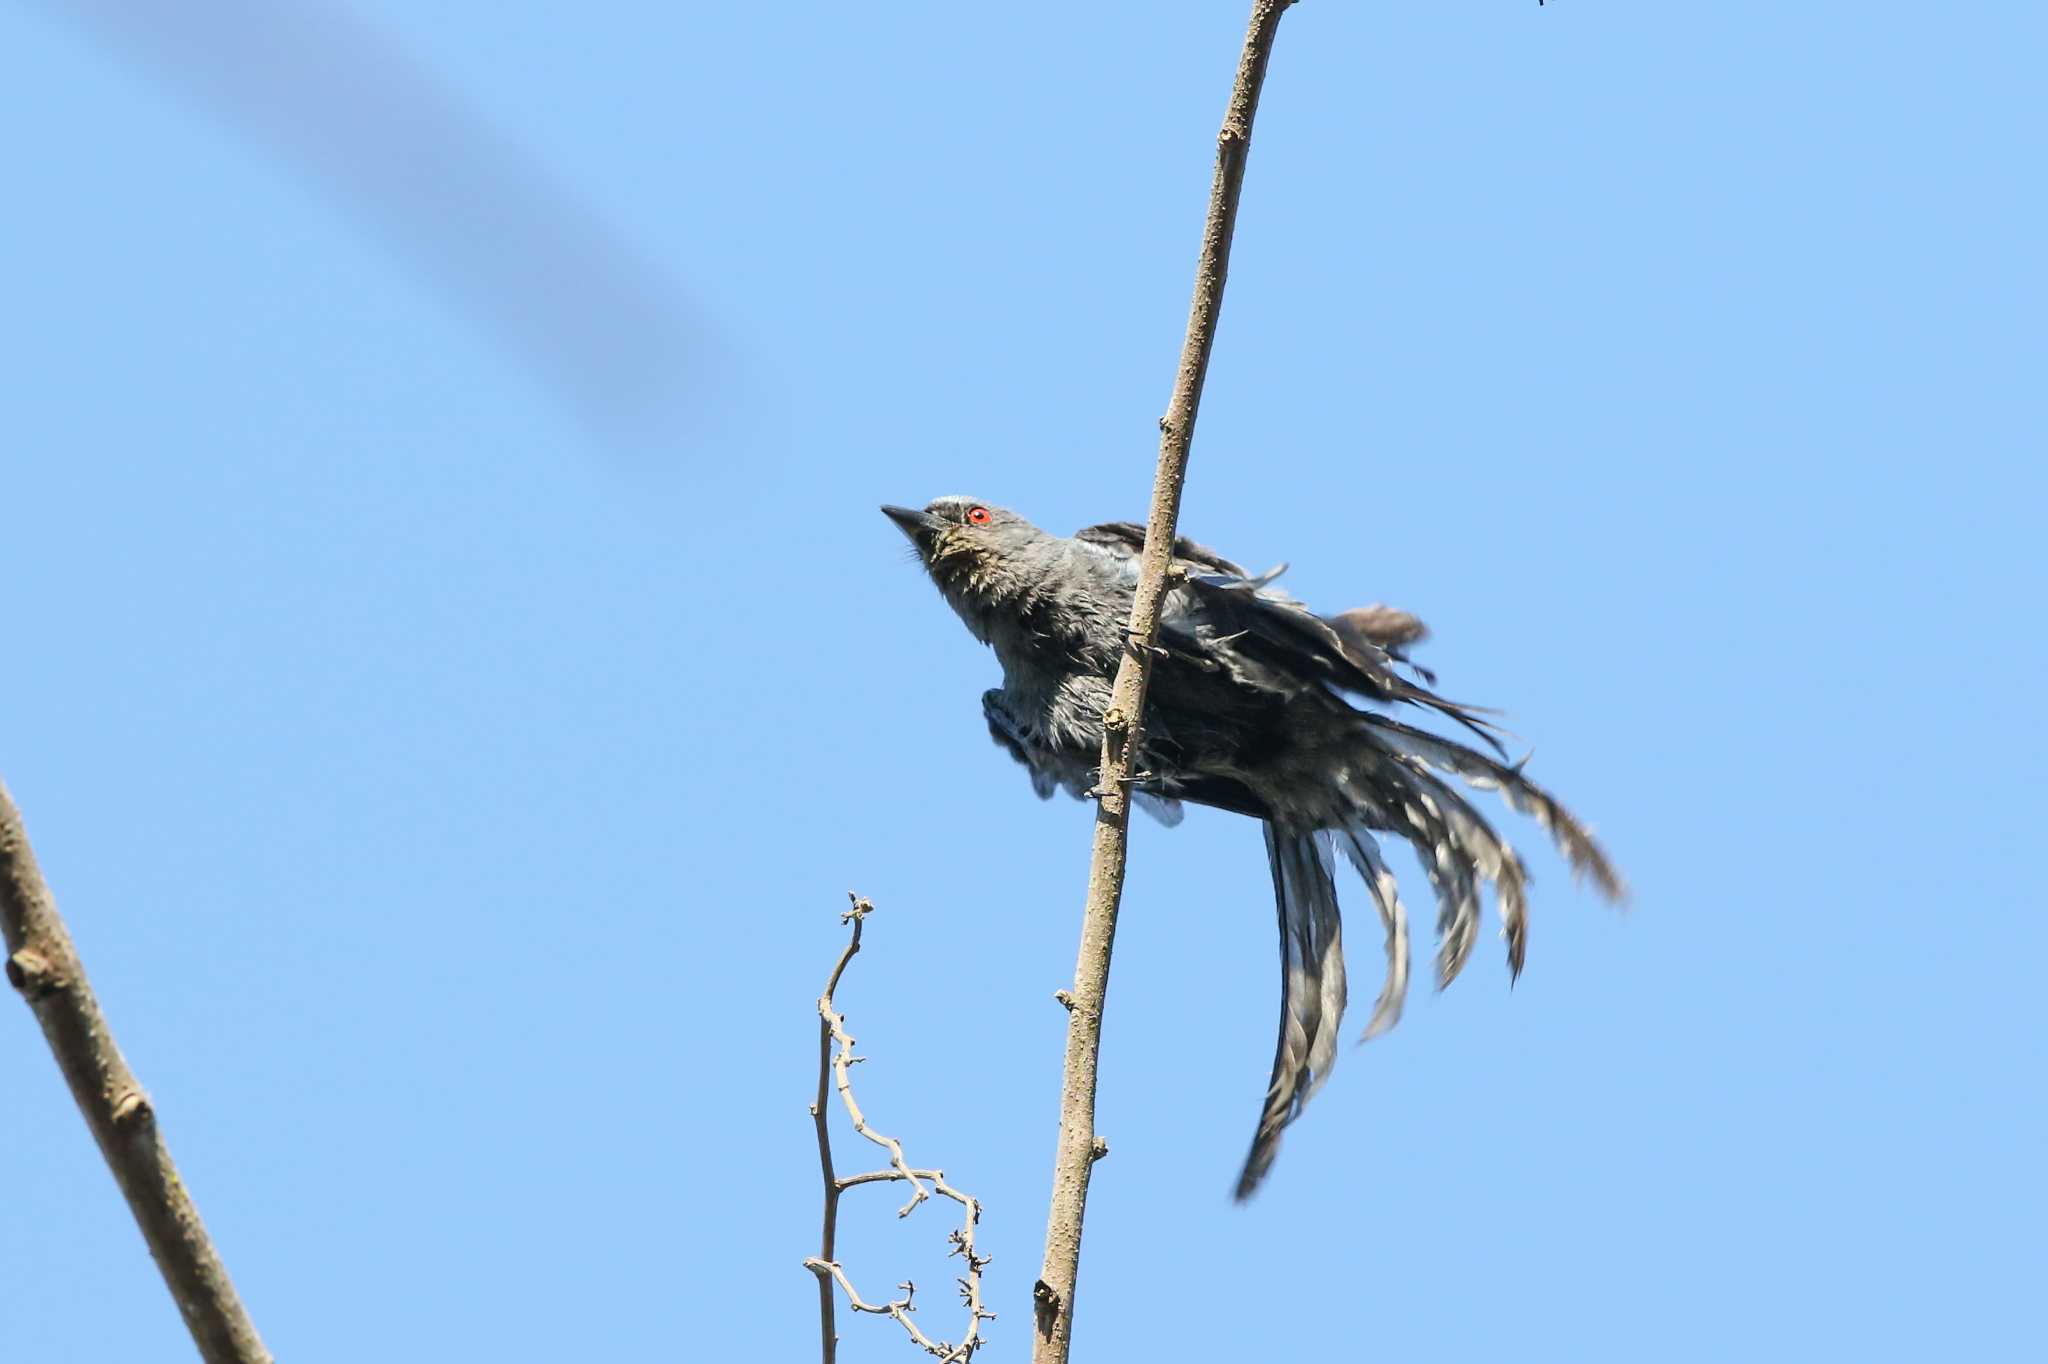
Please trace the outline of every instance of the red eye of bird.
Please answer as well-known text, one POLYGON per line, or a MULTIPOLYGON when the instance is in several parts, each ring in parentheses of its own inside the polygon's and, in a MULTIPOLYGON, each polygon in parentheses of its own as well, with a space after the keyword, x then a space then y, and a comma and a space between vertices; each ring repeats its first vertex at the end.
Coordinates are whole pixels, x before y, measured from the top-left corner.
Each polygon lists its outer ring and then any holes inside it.
POLYGON ((977 505, 969 508, 966 514, 966 519, 968 523, 979 526, 988 524, 992 518, 989 509, 984 506, 977 505))

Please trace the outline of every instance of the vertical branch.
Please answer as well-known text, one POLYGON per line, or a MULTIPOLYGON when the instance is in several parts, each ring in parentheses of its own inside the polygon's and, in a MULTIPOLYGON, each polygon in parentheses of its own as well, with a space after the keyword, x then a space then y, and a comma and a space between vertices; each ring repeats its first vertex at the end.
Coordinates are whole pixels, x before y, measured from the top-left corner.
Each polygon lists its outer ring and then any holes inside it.
POLYGON ((4 786, 0 786, 0 935, 8 952, 4 974, 36 1015, 59 1066, 123 1194, 203 1359, 209 1364, 270 1364, 271 1358, 241 1304, 161 1136, 151 1102, 123 1058, 91 990, 80 959, 39 870, 19 814, 4 786))
POLYGON ((1293 0, 1256 0, 1222 127, 1185 338, 1170 403, 1162 419, 1158 464, 1129 631, 1131 644, 1117 671, 1105 721, 1097 814, 1078 960, 1070 998, 1059 1138, 1042 1273, 1035 1290, 1037 1317, 1034 1364, 1064 1364, 1068 1357, 1078 1260, 1092 1163, 1106 1150, 1095 1135, 1094 1118, 1101 1023, 1125 868, 1130 779, 1140 744, 1143 709, 1161 602, 1166 591, 1184 480, 1202 391, 1220 313, 1235 222, 1258 100, 1280 19, 1293 0))

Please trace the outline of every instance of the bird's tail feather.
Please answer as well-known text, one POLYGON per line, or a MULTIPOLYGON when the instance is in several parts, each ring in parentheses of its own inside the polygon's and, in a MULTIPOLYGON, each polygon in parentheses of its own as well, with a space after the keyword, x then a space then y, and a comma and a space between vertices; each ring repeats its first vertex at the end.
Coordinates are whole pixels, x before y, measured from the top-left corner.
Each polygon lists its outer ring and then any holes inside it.
POLYGON ((1461 743, 1373 714, 1360 714, 1359 752, 1341 778, 1355 814, 1338 829, 1294 834, 1264 823, 1281 933, 1283 1001, 1271 1081, 1264 1110, 1235 1192, 1240 1200, 1250 1196, 1271 1166, 1283 1131, 1300 1114, 1333 1065, 1346 992, 1340 922, 1332 871, 1334 850, 1340 846, 1373 896, 1385 933, 1388 971, 1364 1035, 1369 1039, 1393 1027, 1401 1015, 1409 974, 1409 921, 1372 830, 1391 831, 1411 843, 1438 901, 1437 986, 1446 987, 1462 970, 1478 937, 1481 882, 1493 886, 1512 977, 1523 968, 1527 933, 1527 874, 1519 856, 1454 783, 1437 774, 1446 773, 1473 787, 1498 789, 1513 809, 1531 815, 1550 832, 1564 856, 1611 900, 1626 898, 1621 878, 1587 830, 1560 803, 1510 765, 1461 743))
POLYGON ((1373 897, 1385 931, 1386 977, 1362 1040, 1373 1038, 1393 1027, 1399 1020, 1405 999, 1410 962, 1409 929, 1406 910, 1399 897, 1397 880, 1384 860, 1371 832, 1355 825, 1339 832, 1335 837, 1373 897))
POLYGON ((1430 772, 1420 761, 1410 759, 1410 777, 1420 789, 1420 797, 1437 818, 1438 858, 1447 854, 1465 871, 1465 896, 1460 902, 1462 914, 1442 935, 1438 959, 1438 988, 1446 987, 1462 969, 1477 939, 1479 923, 1478 900, 1471 883, 1474 874, 1494 887, 1512 980, 1520 975, 1526 951, 1526 872, 1517 853, 1459 791, 1430 772))
POLYGON ((1437 900, 1438 972, 1439 988, 1459 971, 1476 941, 1480 916, 1479 867, 1445 817, 1440 802, 1397 757, 1382 755, 1349 781, 1354 794, 1371 814, 1367 822, 1399 834, 1411 844, 1437 900))
POLYGON ((1507 764, 1473 748, 1375 713, 1364 717, 1372 734, 1380 743, 1441 771, 1455 775, 1477 789, 1498 789, 1510 807, 1533 818, 1548 831, 1575 871, 1590 876, 1604 897, 1619 904, 1629 896, 1621 876, 1586 828, 1548 792, 1523 776, 1519 764, 1507 764))
POLYGON ((1335 1057, 1346 993, 1340 919, 1334 884, 1332 838, 1328 832, 1285 833, 1268 821, 1263 827, 1274 882, 1280 931, 1283 999, 1271 1081, 1265 1108, 1235 1191, 1237 1199, 1248 1198, 1273 1163, 1282 1130, 1297 1117, 1326 1078, 1335 1057))
POLYGON ((1368 825, 1396 832, 1411 842, 1439 900, 1437 987, 1447 986, 1461 971, 1477 938, 1480 911, 1477 885, 1482 881, 1493 886, 1512 978, 1520 974, 1527 948, 1527 874, 1519 855, 1455 785, 1436 774, 1449 772, 1475 788, 1500 790, 1511 808, 1530 815, 1548 830, 1573 868, 1590 876, 1603 894, 1617 902, 1627 895, 1618 873, 1582 824, 1552 796, 1512 767, 1468 746, 1378 715, 1361 716, 1361 736, 1373 749, 1368 761, 1354 763, 1345 783, 1368 825))

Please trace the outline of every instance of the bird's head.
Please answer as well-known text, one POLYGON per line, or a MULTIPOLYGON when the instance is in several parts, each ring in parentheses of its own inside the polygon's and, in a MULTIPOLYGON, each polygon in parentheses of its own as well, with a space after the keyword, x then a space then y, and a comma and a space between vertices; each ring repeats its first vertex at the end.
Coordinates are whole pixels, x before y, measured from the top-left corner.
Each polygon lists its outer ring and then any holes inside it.
POLYGON ((978 638, 989 641, 995 614, 1031 586, 1044 551, 1055 540, 1014 512, 972 497, 948 496, 936 499, 920 510, 885 504, 881 509, 905 534, 926 571, 978 638))

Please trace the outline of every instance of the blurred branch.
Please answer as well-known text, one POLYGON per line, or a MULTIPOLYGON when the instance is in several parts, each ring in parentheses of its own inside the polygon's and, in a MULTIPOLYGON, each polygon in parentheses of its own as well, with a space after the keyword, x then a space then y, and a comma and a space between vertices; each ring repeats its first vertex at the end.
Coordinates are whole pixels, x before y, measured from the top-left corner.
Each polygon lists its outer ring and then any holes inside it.
POLYGON ((834 1282, 842 1289, 853 1312, 888 1315, 901 1324, 916 1345, 945 1364, 967 1364, 984 1342, 980 1325, 996 1315, 982 1308, 981 1275, 990 1258, 975 1252, 974 1233, 980 1214, 979 1202, 946 1184, 942 1170, 911 1168, 898 1140, 871 1129, 852 1091, 850 1067, 864 1058, 854 1055, 855 1039, 845 1031, 845 1016, 835 1010, 834 995, 847 965, 860 949, 864 920, 874 909, 868 900, 852 896, 852 907, 840 917, 852 925, 850 937, 816 1003, 820 1019, 817 1094, 810 1108, 815 1124, 823 1179, 824 1209, 820 1253, 803 1262, 817 1277, 820 1299, 822 1359, 829 1364, 836 1358, 834 1282), (964 1211, 962 1227, 949 1233, 950 1254, 964 1258, 968 1270, 957 1282, 968 1317, 967 1331, 958 1345, 929 1339, 913 1320, 915 1285, 908 1281, 898 1284, 903 1296, 877 1305, 863 1299, 835 1259, 839 1197, 849 1188, 881 1182, 907 1182, 913 1192, 896 1216, 905 1217, 934 1192, 961 1205, 964 1211), (889 1152, 890 1167, 842 1178, 835 1175, 828 1120, 828 1085, 836 1088, 856 1132, 889 1152))
POLYGON ((94 996, 77 953, 36 862, 19 813, 4 786, 0 784, 0 934, 8 953, 4 973, 36 1016, 60 1068, 126 1200, 203 1359, 210 1364, 270 1364, 271 1358, 242 1306, 162 1138, 152 1104, 122 1056, 94 996))
POLYGON ((1037 1319, 1034 1359, 1038 1364, 1064 1364, 1068 1357, 1079 1255, 1091 1167, 1106 1149, 1093 1131, 1102 1017, 1126 861, 1130 781, 1139 749, 1144 702, 1196 418, 1221 308, 1238 205, 1258 101, 1279 22, 1294 0, 1255 0, 1221 132, 1184 346, 1169 405, 1160 422, 1160 451, 1129 631, 1130 646, 1120 663, 1105 716, 1097 815, 1080 947, 1070 1000, 1059 1138, 1042 1273, 1034 1291, 1037 1319))
POLYGON ((602 437, 661 436, 708 403, 722 347, 661 261, 627 239, 523 142, 515 128, 498 124, 423 58, 353 5, 265 0, 183 0, 177 5, 137 4, 130 0, 45 0, 33 7, 82 30, 115 59, 163 83, 326 195, 329 202, 576 408, 602 437))

